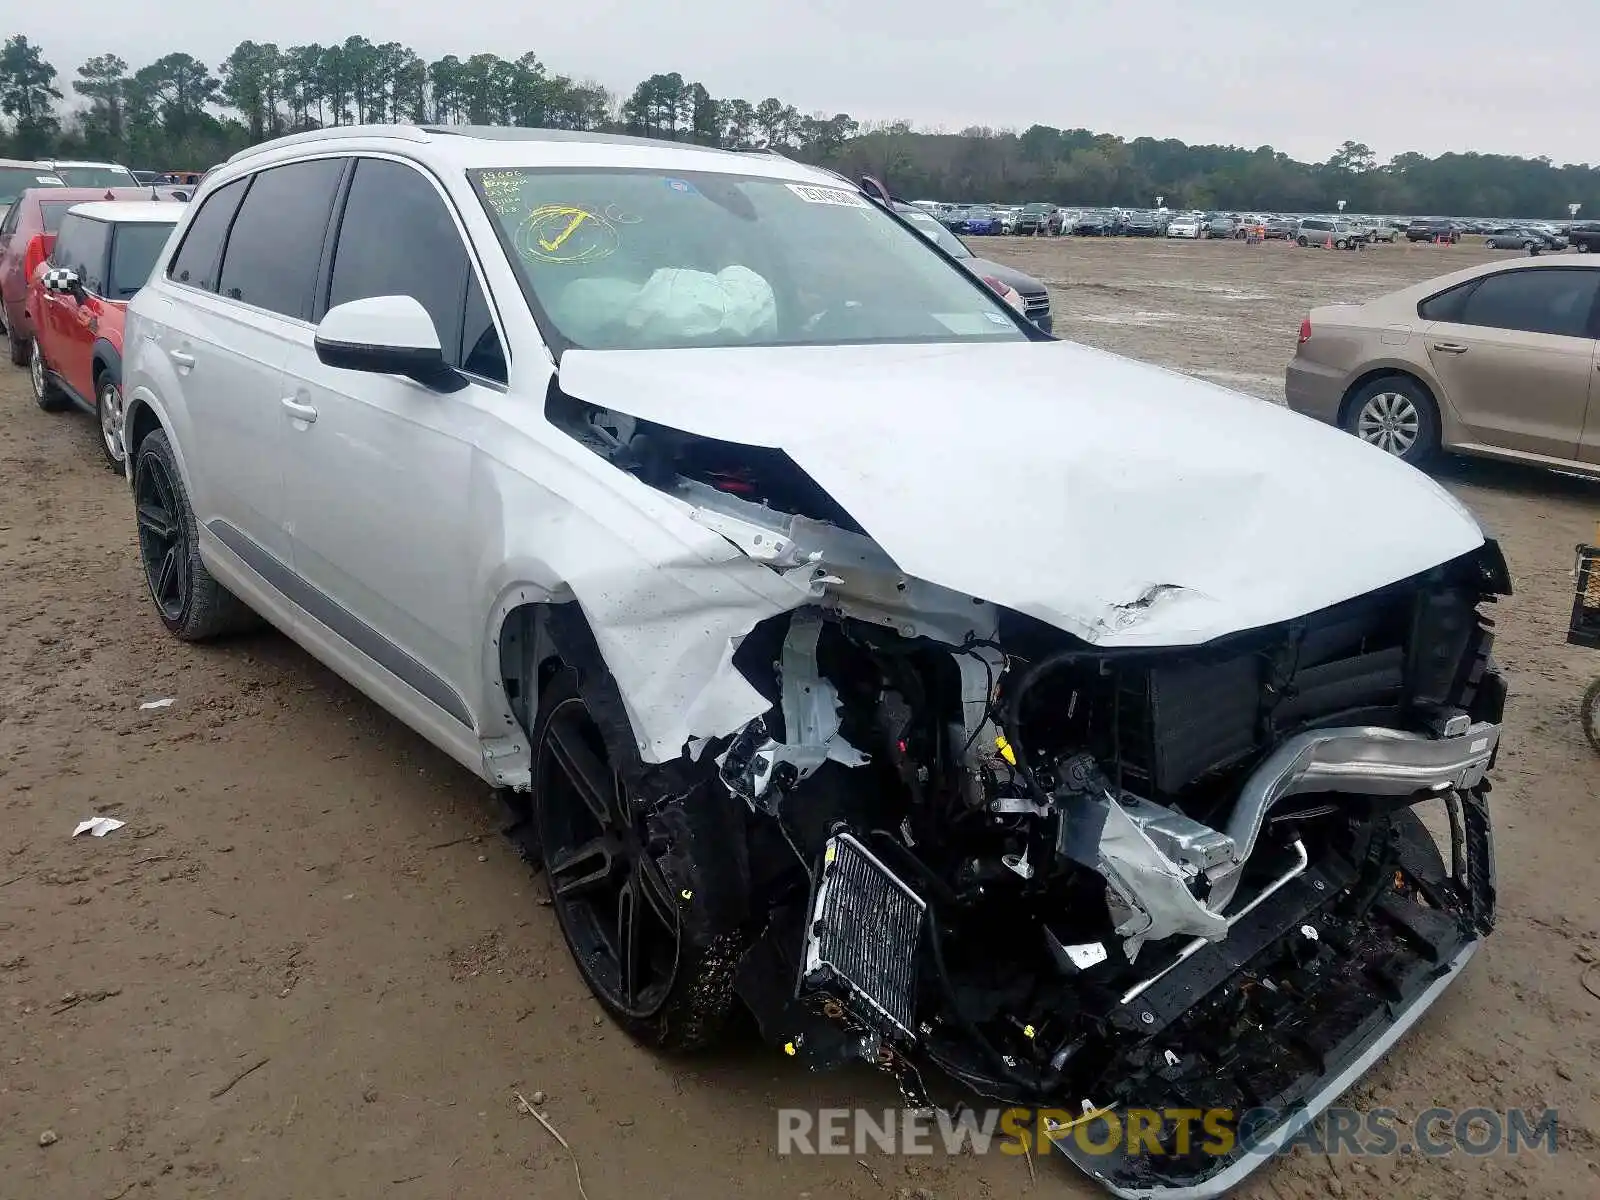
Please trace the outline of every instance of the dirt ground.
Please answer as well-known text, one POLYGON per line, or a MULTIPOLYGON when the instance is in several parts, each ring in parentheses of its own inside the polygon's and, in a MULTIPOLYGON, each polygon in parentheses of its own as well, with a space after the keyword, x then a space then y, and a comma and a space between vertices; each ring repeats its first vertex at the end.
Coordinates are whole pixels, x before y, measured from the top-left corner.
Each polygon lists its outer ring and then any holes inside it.
MULTIPOLYGON (((513 1091, 547 1093, 542 1110, 575 1151, 588 1197, 926 1198, 1097 1195, 1064 1165, 1002 1157, 778 1157, 775 1109, 893 1105, 893 1090, 866 1069, 814 1077, 749 1041, 692 1062, 666 1061, 636 1048, 599 1015, 570 964, 539 882, 498 834, 499 813, 485 788, 275 634, 195 648, 165 636, 143 592, 126 487, 100 465, 88 419, 38 411, 23 372, 0 366, 0 1157, 0 1200, 228 1197, 579 1197, 571 1163, 549 1132, 519 1111, 513 1091), (101 812, 128 822, 105 839, 68 837, 77 820, 101 812)), ((1559 1109, 1560 1152, 1477 1158, 1359 1160, 1299 1153, 1263 1169, 1238 1193, 1253 1200, 1403 1196, 1477 1200, 1600 1195, 1600 869, 1600 763, 1577 726, 1577 703, 1600 658, 1565 645, 1572 549, 1600 519, 1600 485, 1546 473, 1456 463, 1443 478, 1505 544, 1518 593, 1501 607, 1499 652, 1515 686, 1496 788, 1501 927, 1458 985, 1348 1100, 1414 1114, 1430 1106, 1559 1109)), ((1049 281, 1063 334, 1276 398, 1301 314, 1313 303, 1367 296, 1483 256, 1479 249, 1397 246, 1356 254, 1237 244, 995 239, 982 248, 1049 281)), ((1381 529, 1406 514, 1373 511, 1352 495, 1350 517, 1381 529)))

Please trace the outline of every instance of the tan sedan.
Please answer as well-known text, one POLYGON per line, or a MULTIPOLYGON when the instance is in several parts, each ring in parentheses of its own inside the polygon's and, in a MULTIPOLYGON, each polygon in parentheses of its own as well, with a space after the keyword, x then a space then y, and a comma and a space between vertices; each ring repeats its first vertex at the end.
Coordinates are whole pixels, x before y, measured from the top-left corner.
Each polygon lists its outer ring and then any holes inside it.
POLYGON ((1511 264, 1486 264, 1441 276, 1360 305, 1334 305, 1313 309, 1302 325, 1296 353, 1286 372, 1287 403, 1295 411, 1332 423, 1408 462, 1420 464, 1439 449, 1600 473, 1600 262, 1531 258, 1511 264))

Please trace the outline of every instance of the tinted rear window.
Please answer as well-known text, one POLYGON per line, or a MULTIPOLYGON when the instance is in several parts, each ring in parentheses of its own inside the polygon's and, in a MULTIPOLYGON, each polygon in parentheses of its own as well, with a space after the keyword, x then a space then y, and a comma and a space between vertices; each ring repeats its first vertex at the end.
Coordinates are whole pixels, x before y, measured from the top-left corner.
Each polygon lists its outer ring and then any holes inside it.
POLYGON ((138 182, 129 170, 115 166, 59 166, 54 173, 70 187, 137 187, 138 182))
POLYGON ((223 242, 234 214, 244 194, 247 180, 239 180, 219 188, 204 201, 184 235, 183 241, 168 270, 168 276, 173 280, 209 291, 216 291, 216 272, 223 242))
POLYGON ((266 169, 255 175, 227 239, 218 290, 224 296, 297 319, 309 319, 312 311, 312 292, 332 209, 332 204, 345 159, 319 159, 266 169))
POLYGON ((1510 330, 1584 338, 1594 336, 1591 319, 1600 285, 1600 270, 1579 268, 1511 271, 1483 278, 1465 302, 1459 323, 1510 330))
POLYGON ((125 300, 131 298, 148 280, 157 260, 173 229, 172 225, 164 223, 139 224, 119 221, 115 226, 109 276, 104 294, 111 300, 125 300))
POLYGON ((41 203, 40 207, 44 231, 49 234, 58 232, 62 221, 66 214, 78 201, 41 203))
POLYGON ((24 189, 39 187, 62 186, 62 181, 50 172, 36 168, 6 166, 0 168, 0 206, 7 206, 14 202, 24 189))

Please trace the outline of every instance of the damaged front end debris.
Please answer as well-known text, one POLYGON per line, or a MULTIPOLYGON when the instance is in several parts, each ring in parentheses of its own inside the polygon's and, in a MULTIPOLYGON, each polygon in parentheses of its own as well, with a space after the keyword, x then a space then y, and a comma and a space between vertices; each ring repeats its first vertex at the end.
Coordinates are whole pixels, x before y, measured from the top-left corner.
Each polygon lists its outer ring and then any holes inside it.
MULTIPOLYGON (((791 610, 761 621, 740 641, 733 665, 770 706, 758 717, 687 750, 681 764, 642 769, 627 800, 646 832, 638 840, 691 938, 716 941, 728 959, 719 979, 749 1007, 768 1039, 816 1067, 863 1059, 896 1075, 910 1103, 926 1102, 923 1072, 932 1067, 996 1101, 1086 1112, 1269 1109, 1298 1114, 1275 1129, 1251 1131, 1256 1148, 1292 1135, 1383 1055, 1456 976, 1494 923, 1495 887, 1487 776, 1498 750, 1506 686, 1491 662, 1492 626, 1483 609, 1510 586, 1494 543, 1418 574, 1303 616, 1184 647, 1097 646, 1017 611, 908 576, 781 452, 759 453, 657 429, 554 396, 556 422, 775 572, 802 572, 812 590, 791 610), (719 855, 739 866, 703 896, 704 862, 719 855), (714 838, 697 822, 709 806, 720 813, 714 838)), ((1264 1159, 1259 1155, 1204 1156, 1174 1129, 1157 1129, 1158 1150, 1087 1157, 1065 1138, 1059 1147, 1118 1196, 1219 1196, 1264 1159)))

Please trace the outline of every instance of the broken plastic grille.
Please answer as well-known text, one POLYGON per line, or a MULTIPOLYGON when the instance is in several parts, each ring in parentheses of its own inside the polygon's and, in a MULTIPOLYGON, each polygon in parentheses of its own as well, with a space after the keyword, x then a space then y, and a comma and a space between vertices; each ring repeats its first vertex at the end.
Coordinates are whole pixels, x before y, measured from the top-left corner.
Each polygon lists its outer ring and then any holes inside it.
POLYGON ((843 998, 858 1015, 876 1025, 886 1021, 910 1038, 914 1016, 917 953, 926 904, 855 839, 844 833, 828 841, 808 937, 807 978, 815 980, 823 967, 850 994, 843 998))

